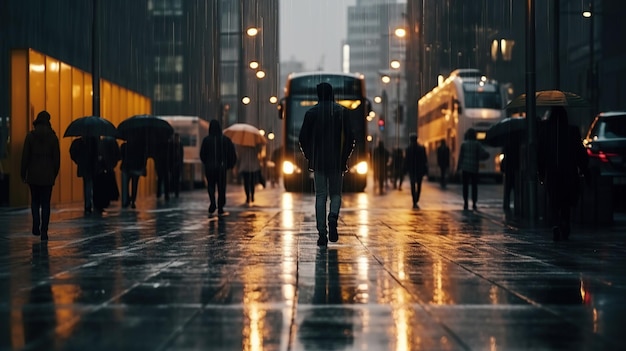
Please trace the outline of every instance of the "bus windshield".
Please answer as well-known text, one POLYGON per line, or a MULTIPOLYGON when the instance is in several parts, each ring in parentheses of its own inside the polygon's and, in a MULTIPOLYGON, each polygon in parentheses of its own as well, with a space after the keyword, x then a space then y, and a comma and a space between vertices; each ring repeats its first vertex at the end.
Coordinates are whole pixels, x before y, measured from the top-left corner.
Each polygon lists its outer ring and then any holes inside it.
POLYGON ((472 83, 464 83, 463 86, 465 102, 465 108, 476 108, 497 109, 499 110, 503 108, 503 103, 500 92, 496 85, 488 84, 483 85, 472 83))

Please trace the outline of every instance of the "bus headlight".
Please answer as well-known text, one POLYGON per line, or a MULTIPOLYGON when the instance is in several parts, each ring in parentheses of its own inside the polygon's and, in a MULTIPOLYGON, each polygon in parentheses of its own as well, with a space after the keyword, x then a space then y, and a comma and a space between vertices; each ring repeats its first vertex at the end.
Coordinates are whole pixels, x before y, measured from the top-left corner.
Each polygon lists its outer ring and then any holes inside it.
POLYGON ((358 163, 355 168, 357 173, 361 175, 367 174, 368 170, 368 166, 367 162, 363 161, 362 161, 358 163))
POLYGON ((292 162, 288 161, 284 161, 282 166, 282 170, 284 174, 288 174, 289 175, 293 174, 295 170, 295 166, 292 162))

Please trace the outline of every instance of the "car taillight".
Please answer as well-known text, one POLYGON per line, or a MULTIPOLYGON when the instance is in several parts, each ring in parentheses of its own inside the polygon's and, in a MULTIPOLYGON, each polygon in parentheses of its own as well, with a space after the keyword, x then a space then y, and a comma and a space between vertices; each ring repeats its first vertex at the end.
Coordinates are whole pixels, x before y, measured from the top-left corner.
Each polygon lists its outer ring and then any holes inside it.
POLYGON ((618 156, 618 154, 612 153, 606 153, 602 151, 598 151, 596 152, 589 148, 586 150, 589 157, 597 158, 598 159, 602 162, 609 162, 609 158, 613 157, 618 156))

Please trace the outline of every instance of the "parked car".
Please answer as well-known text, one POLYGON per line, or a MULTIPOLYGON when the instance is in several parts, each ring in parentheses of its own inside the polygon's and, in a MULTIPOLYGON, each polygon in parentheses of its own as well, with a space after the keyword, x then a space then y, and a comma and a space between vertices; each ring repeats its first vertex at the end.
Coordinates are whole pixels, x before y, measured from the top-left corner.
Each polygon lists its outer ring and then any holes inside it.
POLYGON ((589 165, 592 170, 599 170, 600 175, 613 177, 613 185, 626 184, 626 111, 605 112, 598 114, 592 122, 584 139, 583 143, 589 156, 589 165))

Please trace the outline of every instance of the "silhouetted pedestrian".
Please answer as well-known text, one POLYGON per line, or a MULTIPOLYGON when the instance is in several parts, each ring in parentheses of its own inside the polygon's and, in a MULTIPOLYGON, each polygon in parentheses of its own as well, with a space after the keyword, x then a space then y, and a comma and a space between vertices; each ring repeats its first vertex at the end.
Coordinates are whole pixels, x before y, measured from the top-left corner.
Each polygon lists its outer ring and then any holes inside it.
POLYGON ((409 137, 409 144, 406 150, 405 161, 405 168, 409 175, 410 184, 413 208, 419 208, 418 202, 420 198, 422 186, 422 178, 427 174, 428 168, 428 162, 425 148, 417 142, 417 135, 413 132, 409 137))
POLYGON ((405 158, 404 151, 400 148, 395 148, 392 153, 392 159, 391 163, 393 187, 395 189, 401 190, 404 176, 405 172, 405 158))
POLYGON ((519 170, 519 164, 520 160, 518 140, 511 139, 511 141, 505 144, 503 151, 504 157, 501 164, 502 171, 504 174, 503 210, 508 213, 510 210, 511 192, 517 198, 518 194, 515 191, 515 186, 516 176, 519 170))
POLYGON ((259 160, 259 147, 244 146, 236 145, 237 159, 236 167, 237 171, 242 178, 244 190, 246 197, 246 204, 249 205, 254 202, 255 190, 256 185, 259 181, 258 177, 260 174, 261 166, 259 160))
POLYGON ((390 154, 385 147, 384 142, 380 140, 377 147, 373 151, 372 156, 373 172, 375 183, 374 189, 378 186, 379 194, 383 194, 384 190, 384 186, 386 182, 387 178, 387 166, 390 158, 390 154))
POLYGON ((446 188, 447 182, 447 174, 450 164, 450 149, 446 144, 445 139, 442 139, 439 144, 437 151, 437 162, 440 172, 440 186, 442 189, 446 188))
POLYGON ((471 183, 472 195, 473 210, 477 210, 478 186, 479 162, 488 158, 489 154, 476 139, 476 132, 473 128, 469 128, 465 134, 465 139, 461 146, 460 151, 457 169, 462 172, 463 193, 464 205, 464 210, 468 210, 468 189, 471 183))
POLYGON ((170 161, 171 156, 170 153, 171 148, 170 147, 171 141, 170 139, 163 141, 157 141, 155 144, 155 151, 156 151, 152 157, 154 161, 157 180, 156 198, 160 199, 163 194, 166 202, 170 200, 170 187, 171 183, 170 178, 171 174, 170 167, 171 162, 170 161))
POLYGON ((84 214, 92 214, 93 198, 93 180, 96 174, 98 162, 98 137, 80 137, 73 140, 70 147, 70 153, 71 159, 77 164, 77 176, 83 179, 84 214))
POLYGON ((146 167, 147 159, 147 155, 145 142, 140 138, 134 138, 129 140, 121 145, 121 155, 122 161, 121 165, 122 177, 122 207, 127 208, 130 204, 131 208, 136 208, 136 201, 138 190, 139 177, 147 175, 146 167))
POLYGON ((25 138, 23 151, 21 161, 21 177, 24 182, 29 185, 31 196, 32 234, 39 237, 44 241, 48 240, 48 232, 50 217, 50 206, 53 187, 60 168, 60 151, 59 140, 51 126, 50 121, 50 114, 46 111, 41 111, 33 123, 34 129, 27 134, 25 138))
POLYGON ((334 101, 333 87, 327 83, 319 83, 317 87, 318 103, 306 112, 299 136, 299 141, 301 149, 308 162, 308 169, 314 172, 316 222, 318 233, 317 246, 326 247, 328 240, 334 242, 338 241, 338 220, 341 204, 342 195, 343 175, 348 169, 348 160, 354 147, 355 139, 346 109, 334 101), (330 196, 330 207, 328 215, 328 231, 326 219, 327 203, 330 196))
POLYGON ((115 168, 121 158, 120 149, 115 138, 109 137, 103 137, 99 140, 98 151, 98 159, 93 184, 93 201, 94 207, 97 211, 101 212, 110 205, 110 201, 117 201, 119 198, 119 191, 115 174, 115 168))
POLYGON ((174 133, 169 145, 169 156, 170 154, 169 162, 171 189, 174 193, 174 196, 178 199, 181 187, 181 176, 183 171, 184 163, 184 148, 180 140, 180 133, 174 133))
POLYGON ((571 207, 575 206, 578 200, 580 189, 580 174, 584 175, 589 183, 588 157, 582 143, 579 131, 575 126, 569 126, 567 112, 563 106, 552 107, 550 115, 543 128, 539 138, 538 157, 538 172, 540 181, 545 182, 550 218, 553 225, 553 240, 568 239, 571 230, 570 223, 570 215, 571 207))
POLYGON ((209 131, 207 136, 203 139, 200 152, 200 157, 203 163, 205 170, 205 175, 207 182, 207 187, 210 203, 208 211, 211 217, 217 209, 219 217, 225 214, 224 208, 226 201, 226 181, 227 171, 233 168, 237 161, 237 156, 235 148, 230 138, 224 135, 219 121, 215 120, 211 120, 209 126, 209 131), (216 187, 218 192, 217 203, 215 196, 216 187))

